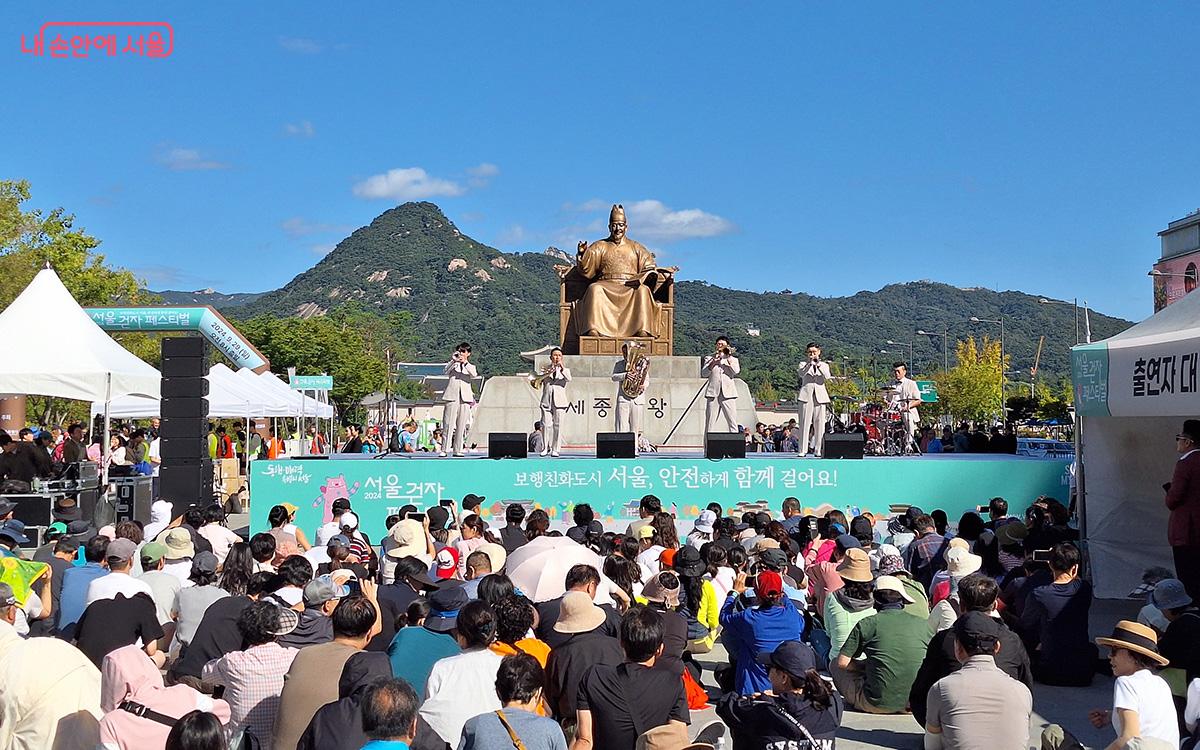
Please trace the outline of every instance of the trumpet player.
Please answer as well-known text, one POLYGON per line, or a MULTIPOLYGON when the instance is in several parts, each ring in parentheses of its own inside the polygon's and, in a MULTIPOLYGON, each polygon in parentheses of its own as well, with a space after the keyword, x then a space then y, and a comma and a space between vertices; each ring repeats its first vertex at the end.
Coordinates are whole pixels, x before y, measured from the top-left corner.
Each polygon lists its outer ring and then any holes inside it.
POLYGON ((444 437, 439 455, 443 457, 447 455, 447 447, 451 448, 454 456, 464 456, 463 445, 471 409, 475 402, 471 382, 477 375, 476 365, 470 364, 471 348, 469 344, 464 342, 456 347, 451 359, 444 368, 444 372, 449 378, 441 398, 444 403, 443 422, 444 437))
POLYGON ((630 362, 639 357, 631 357, 631 352, 641 347, 635 343, 625 342, 622 347, 622 358, 613 366, 612 379, 617 385, 614 415, 616 432, 632 432, 636 435, 641 435, 643 416, 646 400, 645 396, 649 383, 649 364, 647 360, 641 369, 630 370, 630 362), (626 391, 636 391, 636 397, 630 398, 626 391), (631 378, 628 389, 624 386, 627 378, 631 378))
POLYGON ((563 351, 556 347, 550 352, 550 364, 542 374, 541 421, 546 433, 545 445, 540 453, 541 456, 550 455, 557 458, 560 454, 561 442, 561 423, 562 415, 569 405, 566 393, 566 386, 571 380, 570 370, 563 366, 563 351))
POLYGON ((812 433, 811 443, 815 456, 822 456, 828 405, 831 401, 825 384, 832 378, 828 363, 821 360, 821 347, 815 343, 810 343, 806 346, 808 359, 798 366, 798 388, 797 399, 799 403, 799 456, 807 455, 810 444, 810 429, 812 433))
POLYGON ((737 393, 735 379, 740 372, 740 364, 726 336, 721 336, 716 339, 715 352, 704 360, 702 372, 708 371, 708 382, 705 390, 706 406, 705 422, 707 432, 713 432, 718 415, 724 419, 727 433, 737 433, 736 408, 737 393))

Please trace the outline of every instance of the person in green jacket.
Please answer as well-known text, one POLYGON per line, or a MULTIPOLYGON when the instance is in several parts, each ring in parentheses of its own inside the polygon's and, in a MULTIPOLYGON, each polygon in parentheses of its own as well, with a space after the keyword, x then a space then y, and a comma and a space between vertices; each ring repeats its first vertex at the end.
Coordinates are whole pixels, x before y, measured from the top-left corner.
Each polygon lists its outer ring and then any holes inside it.
POLYGON ((902 558, 898 555, 886 555, 880 558, 877 571, 878 575, 889 575, 898 578, 902 583, 909 600, 903 608, 905 612, 926 621, 928 620, 930 609, 927 596, 921 584, 913 578, 904 566, 902 558))
POLYGON ((860 549, 849 549, 837 569, 844 584, 841 588, 827 594, 824 609, 824 625, 830 639, 830 649, 829 658, 831 662, 837 659, 846 640, 857 622, 875 614, 873 595, 874 585, 868 556, 860 549))

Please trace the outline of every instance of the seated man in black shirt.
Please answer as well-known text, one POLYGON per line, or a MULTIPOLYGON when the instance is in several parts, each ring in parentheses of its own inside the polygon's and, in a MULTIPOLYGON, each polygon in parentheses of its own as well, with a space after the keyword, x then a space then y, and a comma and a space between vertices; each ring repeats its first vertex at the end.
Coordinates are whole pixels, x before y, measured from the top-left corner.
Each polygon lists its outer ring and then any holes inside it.
POLYGON ((1200 613, 1182 583, 1176 579, 1166 579, 1157 583, 1151 595, 1151 601, 1162 613, 1169 623, 1164 633, 1158 640, 1159 653, 1170 660, 1170 668, 1185 670, 1188 683, 1200 676, 1200 613))
MULTIPOLYGON (((535 604, 539 619, 535 635, 553 649, 563 644, 569 636, 555 630, 554 626, 558 621, 562 605, 563 597, 535 604)), ((591 599, 595 598, 600 581, 599 571, 592 565, 581 563, 571 567, 565 578, 565 592, 584 591, 591 599)), ((600 605, 606 616, 602 631, 611 636, 617 637, 619 633, 620 617, 611 605, 600 605)))
POLYGON ((165 634, 157 618, 157 611, 153 600, 143 592, 130 597, 120 594, 111 599, 99 599, 88 606, 76 625, 75 634, 76 645, 97 667, 101 667, 104 657, 110 652, 122 647, 140 642, 147 653, 160 668, 165 660, 165 654, 158 651, 157 642, 165 634))
POLYGON ((639 606, 631 609, 622 617, 620 642, 627 661, 617 666, 596 665, 585 673, 579 685, 576 738, 572 750, 633 750, 638 737, 649 730, 666 725, 678 731, 686 743, 686 724, 691 723, 682 681, 672 671, 652 669, 663 648, 663 629, 659 612, 639 606))
POLYGON ((259 572, 252 576, 245 596, 232 596, 219 598, 206 610, 193 638, 170 668, 168 675, 172 682, 185 684, 207 694, 212 694, 215 686, 201 681, 202 670, 205 664, 230 652, 241 650, 245 647, 244 639, 237 625, 241 612, 272 586, 276 578, 275 573, 259 572))
POLYGON ((1052 582, 1033 589, 1026 598, 1019 624, 1020 633, 1030 653, 1035 680, 1044 684, 1063 686, 1085 686, 1091 683, 1098 659, 1098 648, 1090 641, 1088 623, 1093 591, 1089 583, 1078 578, 1080 552, 1072 543, 1059 543, 1051 549, 1049 557, 1052 582))
MULTIPOLYGON (((926 654, 910 691, 909 700, 912 713, 920 725, 925 726, 928 689, 940 679, 962 667, 955 654, 955 637, 953 628, 935 634, 928 645, 926 654)), ((980 612, 1000 620, 995 609, 1000 588, 994 580, 982 573, 965 576, 958 584, 960 613, 980 612)), ((994 657, 996 666, 1011 677, 1023 683, 1032 690, 1033 679, 1028 655, 1020 637, 1001 623, 999 636, 1000 650, 994 657)))

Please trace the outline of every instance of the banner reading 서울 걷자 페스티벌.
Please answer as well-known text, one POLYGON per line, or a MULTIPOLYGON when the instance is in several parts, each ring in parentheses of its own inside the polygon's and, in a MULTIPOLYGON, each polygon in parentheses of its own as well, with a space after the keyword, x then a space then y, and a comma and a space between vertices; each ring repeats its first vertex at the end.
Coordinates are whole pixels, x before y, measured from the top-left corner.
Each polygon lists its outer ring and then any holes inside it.
POLYGON ((886 516, 891 505, 916 505, 926 510, 941 508, 953 519, 996 496, 1006 497, 1015 513, 1021 511, 1040 494, 1067 501, 1069 461, 1058 459, 1033 459, 1008 456, 885 458, 858 460, 800 460, 791 455, 710 461, 698 458, 662 458, 639 460, 529 458, 517 460, 457 459, 357 459, 253 461, 251 465, 251 529, 264 532, 270 507, 287 502, 298 506, 296 523, 309 533, 327 520, 334 499, 349 498, 364 530, 374 542, 382 537, 386 517, 408 503, 423 510, 446 498, 458 502, 469 493, 485 496, 484 517, 502 517, 504 504, 517 501, 545 509, 554 521, 568 516, 575 503, 589 503, 599 518, 615 528, 637 517, 637 502, 646 494, 655 494, 667 509, 674 505, 680 519, 694 519, 709 502, 717 502, 730 514, 740 513, 739 505, 763 504, 777 512, 784 497, 795 496, 806 509, 828 506, 850 512, 867 511, 886 516))

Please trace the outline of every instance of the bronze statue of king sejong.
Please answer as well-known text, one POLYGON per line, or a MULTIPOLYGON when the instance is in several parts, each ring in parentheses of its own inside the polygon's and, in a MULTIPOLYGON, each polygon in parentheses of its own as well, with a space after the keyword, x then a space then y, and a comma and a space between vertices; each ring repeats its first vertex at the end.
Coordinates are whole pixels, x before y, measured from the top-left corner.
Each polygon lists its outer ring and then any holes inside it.
POLYGON ((659 329, 661 304, 654 299, 653 292, 679 269, 657 267, 654 255, 641 244, 626 236, 626 218, 622 205, 616 203, 610 211, 609 237, 590 243, 579 241, 575 266, 555 266, 561 277, 573 276, 588 281, 586 290, 573 308, 578 335, 622 339, 644 337, 657 338, 662 333, 659 329))

